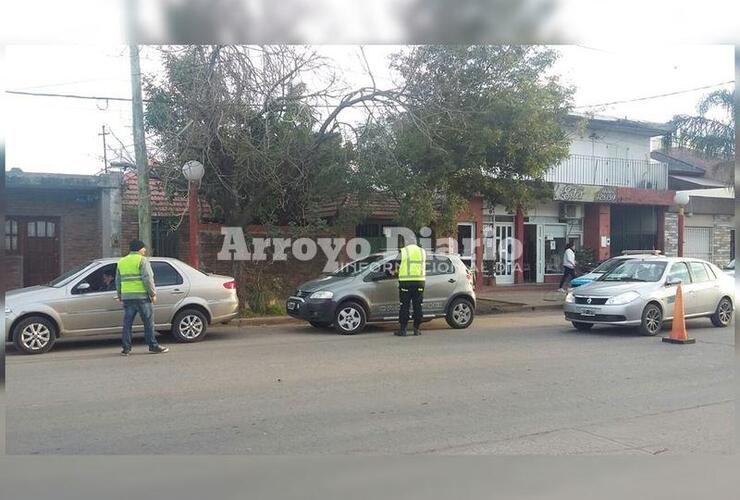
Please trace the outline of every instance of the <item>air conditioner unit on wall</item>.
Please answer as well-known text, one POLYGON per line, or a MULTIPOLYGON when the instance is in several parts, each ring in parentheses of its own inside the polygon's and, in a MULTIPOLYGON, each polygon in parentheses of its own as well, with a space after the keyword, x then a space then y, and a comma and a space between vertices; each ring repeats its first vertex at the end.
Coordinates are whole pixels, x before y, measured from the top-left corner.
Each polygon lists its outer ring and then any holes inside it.
POLYGON ((561 203, 559 211, 559 218, 564 221, 572 220, 581 218, 580 209, 579 205, 570 203, 561 203))

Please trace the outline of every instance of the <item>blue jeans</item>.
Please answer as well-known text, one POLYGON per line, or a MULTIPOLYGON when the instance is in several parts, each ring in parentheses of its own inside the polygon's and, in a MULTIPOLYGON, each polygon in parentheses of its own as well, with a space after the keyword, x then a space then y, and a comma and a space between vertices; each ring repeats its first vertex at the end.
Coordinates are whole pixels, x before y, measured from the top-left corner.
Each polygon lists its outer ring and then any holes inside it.
POLYGON ((123 320, 122 343, 124 350, 130 350, 132 343, 132 327, 136 314, 138 313, 144 325, 145 341, 151 349, 158 346, 154 332, 153 309, 151 301, 147 299, 137 299, 135 300, 123 300, 124 316, 123 320))

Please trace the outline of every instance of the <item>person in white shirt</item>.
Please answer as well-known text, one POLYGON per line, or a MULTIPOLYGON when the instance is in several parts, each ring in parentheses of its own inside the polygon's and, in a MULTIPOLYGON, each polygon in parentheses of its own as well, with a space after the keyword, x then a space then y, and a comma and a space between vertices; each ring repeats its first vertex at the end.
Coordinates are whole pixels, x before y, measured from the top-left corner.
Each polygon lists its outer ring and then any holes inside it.
POLYGON ((559 292, 564 292, 565 291, 563 287, 566 281, 571 282, 569 281, 575 277, 575 265, 576 267, 575 253, 573 249, 573 243, 568 242, 564 253, 563 266, 563 275, 560 282, 559 287, 559 292))

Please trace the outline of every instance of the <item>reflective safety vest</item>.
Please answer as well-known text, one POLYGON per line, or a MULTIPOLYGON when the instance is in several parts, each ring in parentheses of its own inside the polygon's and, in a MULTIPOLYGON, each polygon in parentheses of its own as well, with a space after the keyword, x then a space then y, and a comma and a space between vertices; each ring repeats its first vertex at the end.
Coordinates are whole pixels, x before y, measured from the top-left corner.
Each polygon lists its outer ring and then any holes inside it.
POLYGON ((141 268, 143 256, 137 253, 131 253, 120 259, 117 264, 121 283, 121 295, 124 296, 127 294, 147 294, 146 288, 141 276, 141 268))
POLYGON ((398 273, 398 281, 425 281, 426 265, 426 255, 424 249, 414 244, 401 248, 401 261, 398 273))

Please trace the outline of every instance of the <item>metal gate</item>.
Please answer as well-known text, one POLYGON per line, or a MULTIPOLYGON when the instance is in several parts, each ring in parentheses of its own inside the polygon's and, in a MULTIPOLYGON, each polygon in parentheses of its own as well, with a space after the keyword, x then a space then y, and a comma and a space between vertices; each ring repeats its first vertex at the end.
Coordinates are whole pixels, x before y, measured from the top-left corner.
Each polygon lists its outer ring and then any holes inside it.
POLYGON ((711 228, 707 227, 685 227, 684 234, 684 256, 686 257, 703 259, 708 261, 712 261, 711 242, 711 228))

